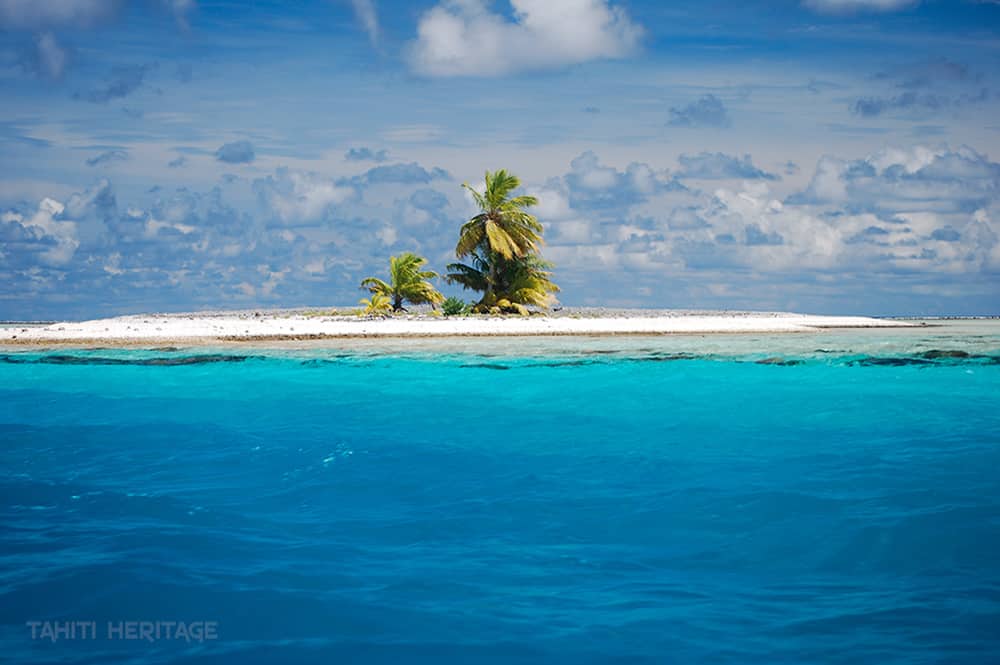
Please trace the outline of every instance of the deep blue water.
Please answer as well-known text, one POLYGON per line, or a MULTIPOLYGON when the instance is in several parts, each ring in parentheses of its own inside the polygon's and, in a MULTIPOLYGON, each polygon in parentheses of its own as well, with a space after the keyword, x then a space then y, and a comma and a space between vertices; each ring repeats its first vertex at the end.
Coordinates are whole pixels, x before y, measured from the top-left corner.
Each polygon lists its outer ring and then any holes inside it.
POLYGON ((996 358, 870 358, 832 354, 812 355, 796 365, 756 364, 752 358, 698 358, 659 353, 514 358, 459 355, 396 357, 323 353, 268 355, 186 365, 134 364, 137 358, 186 358, 191 352, 107 352, 5 355, 0 367, 0 659, 15 662, 164 663, 981 663, 1000 660, 1000 366, 996 358), (204 641, 107 639, 107 621, 216 621, 217 639, 204 641), (96 639, 31 639, 30 621, 96 621, 96 639))

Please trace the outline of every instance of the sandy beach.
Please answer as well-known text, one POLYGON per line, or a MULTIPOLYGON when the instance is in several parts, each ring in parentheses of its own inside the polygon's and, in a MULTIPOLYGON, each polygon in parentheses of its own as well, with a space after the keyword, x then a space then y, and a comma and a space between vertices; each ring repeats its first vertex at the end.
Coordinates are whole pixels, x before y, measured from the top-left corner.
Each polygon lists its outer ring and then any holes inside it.
POLYGON ((802 333, 845 328, 893 328, 913 326, 909 322, 853 316, 822 316, 790 313, 615 310, 565 310, 553 316, 509 317, 438 317, 421 314, 404 315, 386 319, 369 319, 352 316, 318 315, 304 311, 261 311, 134 315, 77 322, 62 322, 39 326, 11 325, 0 329, 0 346, 27 346, 99 344, 125 346, 213 344, 248 342, 311 340, 329 338, 380 338, 479 336, 620 335, 647 335, 737 333, 802 333))

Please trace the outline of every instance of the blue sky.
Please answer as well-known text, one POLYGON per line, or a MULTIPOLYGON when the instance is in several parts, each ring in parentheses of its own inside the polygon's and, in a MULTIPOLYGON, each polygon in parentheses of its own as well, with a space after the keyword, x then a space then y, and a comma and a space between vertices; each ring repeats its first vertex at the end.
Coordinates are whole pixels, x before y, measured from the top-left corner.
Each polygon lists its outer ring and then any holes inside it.
POLYGON ((304 0, 295 3, 266 0, 0 0, 0 319, 75 318, 143 311, 184 311, 204 308, 354 304, 361 277, 383 272, 390 254, 419 251, 440 271, 451 260, 458 228, 473 211, 460 183, 481 181, 485 169, 509 168, 542 200, 538 208, 564 305, 801 310, 824 313, 903 314, 1000 314, 1000 46, 1000 4, 994 1, 828 0, 670 2, 601 0, 304 0))

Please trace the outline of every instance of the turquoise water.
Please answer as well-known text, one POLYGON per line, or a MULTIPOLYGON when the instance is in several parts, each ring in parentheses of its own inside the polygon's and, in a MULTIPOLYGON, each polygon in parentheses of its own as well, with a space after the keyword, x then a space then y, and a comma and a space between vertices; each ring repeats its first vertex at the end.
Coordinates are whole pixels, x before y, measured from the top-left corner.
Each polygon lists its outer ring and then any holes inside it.
POLYGON ((711 338, 468 341, 461 348, 416 344, 410 353, 332 349, 0 352, 0 651, 9 662, 136 663, 749 663, 995 663, 1000 643, 1000 337, 986 328, 919 337, 867 332, 759 339, 711 338), (107 623, 122 621, 214 622, 215 639, 126 640, 107 633, 107 623), (96 639, 33 638, 29 622, 95 621, 96 639))

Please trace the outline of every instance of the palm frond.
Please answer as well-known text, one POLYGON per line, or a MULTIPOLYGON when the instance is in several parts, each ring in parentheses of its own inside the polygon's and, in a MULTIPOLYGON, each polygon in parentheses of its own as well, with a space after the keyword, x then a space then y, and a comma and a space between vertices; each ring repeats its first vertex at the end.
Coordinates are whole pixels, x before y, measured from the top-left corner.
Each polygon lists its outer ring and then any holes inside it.
POLYGON ((491 249, 505 258, 511 258, 516 254, 521 254, 519 245, 512 237, 508 229, 505 228, 493 220, 488 220, 485 225, 484 229, 491 249))
POLYGON ((472 195, 476 203, 481 210, 486 210, 488 206, 486 199, 482 194, 472 187, 467 183, 463 183, 463 187, 469 191, 472 195))
POLYGON ((448 273, 446 274, 445 278, 449 283, 462 285, 465 290, 480 291, 485 291, 487 287, 488 277, 486 273, 474 267, 459 263, 454 263, 447 266, 448 273))
POLYGON ((361 287, 367 289, 374 294, 383 294, 387 296, 391 294, 392 288, 388 283, 378 278, 373 277, 369 277, 361 281, 361 287))

